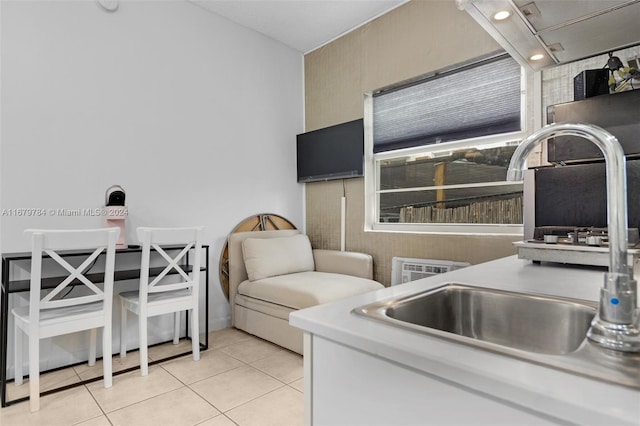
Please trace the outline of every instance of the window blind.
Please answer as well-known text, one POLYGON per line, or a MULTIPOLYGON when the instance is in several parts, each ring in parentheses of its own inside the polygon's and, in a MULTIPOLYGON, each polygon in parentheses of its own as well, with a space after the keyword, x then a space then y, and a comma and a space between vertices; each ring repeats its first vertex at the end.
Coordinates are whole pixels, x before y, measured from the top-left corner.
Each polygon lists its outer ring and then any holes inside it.
POLYGON ((508 56, 498 58, 417 82, 407 87, 382 92, 373 96, 373 109, 374 153, 483 136, 517 131, 521 130, 521 68, 514 59, 508 56))

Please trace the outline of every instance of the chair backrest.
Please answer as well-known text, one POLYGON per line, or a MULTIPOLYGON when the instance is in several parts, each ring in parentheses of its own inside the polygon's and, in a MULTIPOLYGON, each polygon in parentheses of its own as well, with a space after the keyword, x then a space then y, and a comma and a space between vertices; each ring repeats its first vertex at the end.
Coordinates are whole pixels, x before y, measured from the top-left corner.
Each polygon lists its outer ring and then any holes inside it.
POLYGON ((202 239, 203 227, 163 228, 139 227, 137 233, 139 241, 142 245, 141 273, 140 282, 140 303, 146 303, 148 294, 185 289, 190 289, 193 296, 197 301, 200 278, 200 271, 202 247, 202 239), (152 247, 167 262, 167 266, 149 282, 152 247), (160 282, 172 271, 182 278, 181 282, 168 284, 160 282), (192 262, 188 265, 185 258, 191 250, 193 253, 192 262), (174 252, 179 249, 178 255, 170 256, 167 251, 174 252), (161 246, 175 246, 169 251, 161 246), (192 266, 192 271, 187 267, 192 266), (184 259, 184 263, 179 262, 184 259))
POLYGON ((105 312, 111 312, 115 258, 115 248, 120 230, 116 228, 99 228, 101 229, 57 230, 29 229, 24 232, 31 236, 32 242, 31 277, 30 284, 30 321, 33 326, 38 325, 40 310, 73 306, 102 301, 105 312), (42 261, 45 256, 49 257, 67 271, 68 275, 56 287, 41 298, 42 280, 42 261), (71 266, 58 252, 62 250, 81 250, 93 250, 78 267, 71 266), (95 282, 90 280, 85 274, 103 252, 106 252, 105 268, 104 275, 97 273, 95 282), (68 293, 67 287, 82 285, 89 290, 89 295, 73 297, 65 297, 68 293), (103 291, 95 284, 100 281, 104 282, 103 291))

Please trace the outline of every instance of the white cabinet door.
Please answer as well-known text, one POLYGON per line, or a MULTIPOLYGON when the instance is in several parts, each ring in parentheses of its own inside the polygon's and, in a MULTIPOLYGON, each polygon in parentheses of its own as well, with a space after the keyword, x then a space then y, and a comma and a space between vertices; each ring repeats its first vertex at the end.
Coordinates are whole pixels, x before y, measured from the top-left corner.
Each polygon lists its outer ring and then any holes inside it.
POLYGON ((502 401, 442 379, 373 356, 313 335, 305 348, 305 378, 309 385, 305 390, 311 392, 306 397, 307 422, 311 422, 314 426, 325 425, 392 425, 396 426, 405 425, 535 425, 566 424, 561 421, 510 403, 502 401))

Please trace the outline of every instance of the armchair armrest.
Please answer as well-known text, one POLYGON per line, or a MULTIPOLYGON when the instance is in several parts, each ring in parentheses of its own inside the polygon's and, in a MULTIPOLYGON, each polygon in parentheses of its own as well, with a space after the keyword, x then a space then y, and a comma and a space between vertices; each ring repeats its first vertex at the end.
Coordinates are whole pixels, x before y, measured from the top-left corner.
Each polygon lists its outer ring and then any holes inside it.
POLYGON ((370 279, 373 279, 373 259, 371 255, 363 253, 353 252, 345 252, 334 250, 313 249, 313 253, 316 271, 321 272, 337 273, 370 279))

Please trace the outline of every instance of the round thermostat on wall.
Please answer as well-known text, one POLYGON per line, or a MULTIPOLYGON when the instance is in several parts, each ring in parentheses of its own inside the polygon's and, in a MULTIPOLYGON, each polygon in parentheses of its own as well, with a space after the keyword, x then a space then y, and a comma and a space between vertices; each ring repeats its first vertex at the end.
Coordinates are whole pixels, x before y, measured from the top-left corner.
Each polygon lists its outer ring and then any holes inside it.
POLYGON ((96 0, 96 1, 100 7, 104 10, 108 12, 114 12, 118 9, 119 3, 118 5, 118 0, 96 0))

